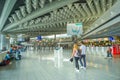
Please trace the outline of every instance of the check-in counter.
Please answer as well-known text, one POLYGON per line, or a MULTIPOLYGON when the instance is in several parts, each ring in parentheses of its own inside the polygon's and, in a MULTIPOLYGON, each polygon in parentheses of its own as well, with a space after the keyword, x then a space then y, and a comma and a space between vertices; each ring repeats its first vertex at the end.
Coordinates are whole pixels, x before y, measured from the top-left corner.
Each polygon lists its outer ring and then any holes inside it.
POLYGON ((0 62, 4 59, 7 52, 8 51, 2 51, 4 52, 0 52, 0 62))
POLYGON ((94 55, 102 56, 106 57, 107 55, 106 50, 107 52, 107 47, 87 47, 87 54, 94 55))

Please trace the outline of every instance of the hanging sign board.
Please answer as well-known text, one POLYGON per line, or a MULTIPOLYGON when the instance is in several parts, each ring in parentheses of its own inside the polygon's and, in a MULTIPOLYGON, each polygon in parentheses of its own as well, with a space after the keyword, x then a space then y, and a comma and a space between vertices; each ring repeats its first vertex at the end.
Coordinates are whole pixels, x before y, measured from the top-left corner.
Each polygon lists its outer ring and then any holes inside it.
POLYGON ((71 24, 67 24, 67 34, 70 35, 81 35, 83 32, 83 27, 82 23, 69 23, 71 24))

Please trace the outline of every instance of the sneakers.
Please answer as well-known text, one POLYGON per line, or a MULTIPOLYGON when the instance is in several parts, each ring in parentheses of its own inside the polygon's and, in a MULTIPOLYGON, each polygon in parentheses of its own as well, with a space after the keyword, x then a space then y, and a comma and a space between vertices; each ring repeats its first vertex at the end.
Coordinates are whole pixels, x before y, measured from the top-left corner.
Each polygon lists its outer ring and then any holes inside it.
POLYGON ((86 70, 86 67, 82 68, 85 70, 86 70))
POLYGON ((85 67, 82 66, 79 68, 83 69, 85 67))
POLYGON ((78 71, 80 70, 75 68, 75 71, 78 72, 80 72, 78 71))
POLYGON ((79 72, 78 68, 76 71, 77 72, 79 72))
POLYGON ((86 70, 86 67, 81 66, 80 68, 86 70))

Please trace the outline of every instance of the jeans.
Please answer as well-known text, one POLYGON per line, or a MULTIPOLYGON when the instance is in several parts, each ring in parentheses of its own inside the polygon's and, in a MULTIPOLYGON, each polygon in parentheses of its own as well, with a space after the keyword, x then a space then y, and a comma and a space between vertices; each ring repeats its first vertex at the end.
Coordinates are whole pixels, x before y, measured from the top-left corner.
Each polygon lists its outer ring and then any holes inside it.
POLYGON ((112 57, 112 54, 111 53, 107 53, 107 57, 112 57))
POLYGON ((74 57, 75 59, 75 65, 76 69, 79 69, 79 64, 78 63, 79 57, 74 57))
POLYGON ((81 55, 80 60, 81 67, 82 66, 86 67, 86 55, 81 55), (83 61, 82 62, 82 60, 83 60, 83 61))

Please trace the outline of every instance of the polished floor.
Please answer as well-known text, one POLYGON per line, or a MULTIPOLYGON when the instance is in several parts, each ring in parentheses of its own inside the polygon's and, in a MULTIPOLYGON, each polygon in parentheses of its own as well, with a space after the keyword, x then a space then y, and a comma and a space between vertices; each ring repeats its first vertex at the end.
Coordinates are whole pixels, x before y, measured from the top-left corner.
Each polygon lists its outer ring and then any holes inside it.
POLYGON ((18 61, 14 61, 10 64, 9 65, 4 67, 0 67, 0 80, 120 80, 120 59, 118 58, 108 59, 104 59, 104 57, 98 56, 87 55, 87 68, 86 70, 80 69, 79 72, 77 72, 75 71, 74 62, 72 64, 69 60, 69 59, 71 55, 71 50, 64 50, 60 52, 50 50, 40 51, 27 50, 26 52, 22 53, 22 60, 18 61))

